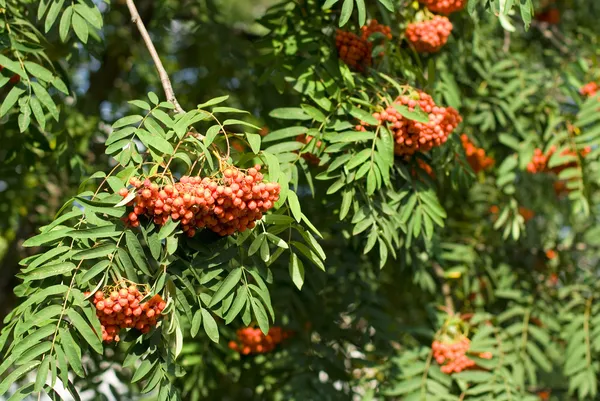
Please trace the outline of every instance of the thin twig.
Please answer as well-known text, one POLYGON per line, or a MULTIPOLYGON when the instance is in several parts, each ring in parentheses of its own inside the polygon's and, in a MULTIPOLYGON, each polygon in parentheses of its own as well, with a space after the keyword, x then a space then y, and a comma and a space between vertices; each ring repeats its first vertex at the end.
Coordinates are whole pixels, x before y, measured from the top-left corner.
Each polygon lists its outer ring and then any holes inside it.
POLYGON ((507 30, 504 31, 504 36, 503 51, 504 53, 508 53, 510 49, 511 39, 510 34, 511 33, 507 30))
POLYGON ((178 102, 175 96, 170 79, 162 63, 154 45, 133 1, 134 0, 125 0, 130 12, 132 21, 137 27, 152 58, 159 75, 167 100, 173 104, 178 113, 185 113, 185 112, 178 102))
POLYGON ((569 54, 569 48, 556 37, 553 31, 549 28, 549 24, 545 22, 534 21, 531 22, 531 26, 539 30, 541 34, 551 42, 558 50, 564 54, 569 54))
POLYGON ((444 278, 444 271, 438 263, 433 263, 433 269, 435 274, 441 283, 441 288, 445 303, 446 308, 446 312, 450 315, 454 315, 455 309, 454 304, 450 288, 448 284, 444 278))

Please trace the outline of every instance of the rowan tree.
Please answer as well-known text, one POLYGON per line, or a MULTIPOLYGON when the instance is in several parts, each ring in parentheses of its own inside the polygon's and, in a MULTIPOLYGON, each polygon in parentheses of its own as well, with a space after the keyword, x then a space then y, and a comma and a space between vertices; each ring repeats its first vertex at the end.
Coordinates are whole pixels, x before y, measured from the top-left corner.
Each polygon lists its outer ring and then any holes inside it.
POLYGON ((597 400, 600 347, 600 305, 595 296, 598 275, 600 180, 599 4, 591 0, 414 0, 182 1, 0 0, 0 121, 3 139, 0 153, 0 239, 2 327, 0 334, 0 397, 70 399, 228 400, 597 400))

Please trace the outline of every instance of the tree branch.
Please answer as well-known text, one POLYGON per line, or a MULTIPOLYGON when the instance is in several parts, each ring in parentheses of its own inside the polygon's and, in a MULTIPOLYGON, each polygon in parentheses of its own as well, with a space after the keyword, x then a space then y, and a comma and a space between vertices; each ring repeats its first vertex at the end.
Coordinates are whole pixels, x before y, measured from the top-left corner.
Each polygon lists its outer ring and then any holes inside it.
POLYGON ((186 113, 179 104, 175 96, 170 79, 162 63, 143 22, 133 1, 134 0, 126 0, 126 3, 130 12, 132 21, 137 27, 152 58, 159 75, 162 86, 168 101, 174 104, 175 108, 178 113, 186 113))

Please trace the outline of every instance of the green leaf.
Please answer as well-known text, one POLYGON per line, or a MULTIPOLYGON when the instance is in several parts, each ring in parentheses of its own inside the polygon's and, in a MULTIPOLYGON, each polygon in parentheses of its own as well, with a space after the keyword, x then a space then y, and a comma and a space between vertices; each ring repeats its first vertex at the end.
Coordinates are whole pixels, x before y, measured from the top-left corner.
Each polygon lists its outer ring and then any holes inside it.
POLYGON ((288 193, 287 200, 291 211, 293 216, 299 224, 302 218, 302 215, 300 203, 298 197, 296 193, 290 190, 288 193))
POLYGON ((268 170, 268 177, 269 181, 274 182, 278 182, 279 177, 280 173, 280 168, 279 161, 275 155, 271 153, 262 151, 263 156, 265 157, 268 170))
POLYGON ((151 147, 160 152, 167 155, 171 155, 174 151, 173 147, 167 140, 162 137, 158 135, 152 134, 147 131, 143 130, 137 130, 136 133, 138 137, 146 146, 151 147))
POLYGON ((45 24, 45 31, 47 34, 52 27, 64 5, 64 0, 53 0, 53 2, 50 8, 46 17, 45 24))
POLYGON ((350 209, 352 202, 354 194, 354 190, 348 190, 343 193, 342 198, 342 203, 340 208, 339 217, 340 221, 344 219, 347 215, 350 209))
POLYGON ((357 167, 365 162, 370 158, 372 151, 373 150, 366 148, 368 149, 364 149, 360 152, 352 157, 352 159, 347 163, 346 167, 350 170, 351 170, 357 167))
POLYGON ((490 382, 494 376, 493 373, 485 371, 465 371, 453 374, 453 377, 459 379, 469 382, 480 383, 490 382))
POLYGON ((122 248, 118 248, 117 255, 118 253, 118 259, 121 264, 122 265, 128 279, 132 280, 136 282, 139 282, 135 268, 126 250, 122 248))
POLYGON ((339 1, 340 0, 326 0, 322 7, 323 10, 329 9, 339 1))
POLYGON ((373 195, 377 187, 377 182, 376 173, 374 168, 370 168, 368 172, 367 179, 367 195, 373 195))
POLYGON ((81 377, 84 377, 85 373, 82 366, 81 357, 81 351, 78 345, 74 340, 69 331, 64 328, 60 328, 59 331, 60 341, 63 347, 68 362, 71 366, 74 373, 81 377))
POLYGON ((380 122, 370 113, 362 109, 357 108, 356 106, 352 106, 349 112, 354 117, 371 125, 376 126, 380 124, 380 122))
POLYGON ((250 256, 256 253, 260 248, 265 239, 265 237, 264 233, 261 233, 254 239, 252 243, 248 249, 248 256, 250 256))
POLYGON ((242 120, 234 119, 226 119, 222 124, 223 126, 238 125, 248 126, 257 130, 260 130, 260 127, 242 120))
POLYGON ((201 310, 202 315, 202 319, 203 327, 205 331, 208 336, 213 342, 218 343, 219 341, 219 334, 218 327, 211 313, 205 309, 201 310))
POLYGON ((4 116, 16 103, 21 95, 26 91, 16 86, 14 86, 9 92, 6 96, 0 107, 0 117, 4 116))
MULTIPOLYGON (((37 21, 41 21, 43 16, 47 10, 48 7, 50 3, 48 2, 51 0, 40 0, 39 3, 37 13, 37 21)), ((5 1, 1 0, 0 3, 3 7, 6 7, 5 1)))
POLYGON ((35 94, 43 105, 45 106, 56 121, 58 121, 59 117, 58 109, 57 108, 51 97, 46 90, 46 89, 36 82, 31 82, 31 86, 35 94))
POLYGON ((280 119, 303 120, 308 120, 313 119, 309 115, 308 116, 302 108, 280 108, 272 110, 269 114, 269 116, 280 119))
POLYGON ((107 260, 102 260, 98 262, 93 266, 81 277, 80 281, 81 285, 86 283, 99 274, 104 272, 111 264, 111 261, 107 260))
POLYGON ((159 99, 157 95, 153 92, 149 92, 148 95, 149 100, 155 105, 158 105, 159 103, 159 99))
POLYGON ((301 108, 314 120, 318 122, 324 123, 326 121, 326 117, 320 110, 313 106, 306 104, 301 104, 301 108))
POLYGON ((27 75, 23 69, 21 67, 20 63, 17 62, 12 60, 1 54, 0 55, 0 65, 1 65, 8 70, 18 75, 23 79, 27 80, 27 75))
POLYGON ((31 361, 17 368, 10 373, 0 384, 0 396, 6 393, 7 390, 20 378, 28 372, 32 370, 42 363, 40 361, 31 361))
POLYGON ((241 286, 237 289, 234 300, 225 317, 225 324, 229 324, 240 312, 246 304, 248 298, 248 294, 245 287, 241 286))
POLYGON ((111 237, 115 237, 121 234, 122 231, 116 227, 117 226, 113 224, 108 225, 79 230, 73 230, 69 232, 68 236, 77 239, 83 239, 85 238, 94 239, 111 237))
POLYGON ((272 142, 293 137, 296 137, 307 132, 309 128, 303 127, 288 127, 286 128, 270 132, 261 140, 264 143, 272 142))
POLYGON ((190 333, 193 338, 195 338, 199 330, 201 324, 202 318, 201 310, 197 310, 195 313, 191 323, 191 328, 190 333))
POLYGON ((210 302, 209 307, 213 307, 215 305, 228 295, 231 291, 239 282, 241 278, 244 269, 240 267, 235 269, 231 271, 228 275, 222 282, 218 289, 212 297, 210 302))
POLYGON ((80 15, 92 26, 97 29, 101 29, 103 25, 102 17, 99 11, 95 7, 91 7, 84 3, 80 4, 76 4, 74 7, 75 11, 80 15))
POLYGON ((115 207, 115 205, 108 203, 96 201, 92 201, 81 197, 74 198, 81 204, 85 207, 86 211, 90 211, 99 214, 105 214, 109 216, 116 217, 122 217, 125 211, 125 207, 115 207))
POLYGON ((40 392, 45 384, 50 368, 51 355, 46 355, 38 369, 34 386, 34 392, 40 392))
POLYGON ((155 260, 159 260, 161 254, 162 248, 162 243, 159 237, 158 238, 158 233, 152 233, 154 234, 148 236, 147 241, 148 246, 152 255, 155 260))
POLYGON ((103 352, 103 347, 101 341, 100 333, 94 333, 89 323, 85 321, 83 317, 73 309, 68 309, 67 314, 70 320, 74 327, 78 330, 81 335, 88 343, 97 353, 102 354, 103 352))
POLYGON ((229 97, 228 95, 224 95, 226 96, 217 97, 210 100, 204 103, 197 105, 197 108, 200 109, 215 105, 223 102, 227 100, 229 97))
POLYGON ((429 123, 429 118, 428 114, 421 110, 418 106, 412 111, 409 110, 407 106, 397 104, 393 104, 393 107, 404 117, 411 120, 423 123, 429 123))
POLYGON ((350 143, 371 140, 375 139, 375 134, 371 132, 347 131, 348 132, 337 133, 333 133, 325 138, 330 141, 328 142, 335 143, 341 142, 350 143))
POLYGON ((410 393, 420 388, 422 384, 423 380, 420 376, 405 380, 399 380, 395 383, 393 387, 384 391, 383 390, 383 395, 388 396, 398 396, 410 393))
POLYGON ((128 101, 128 103, 133 105, 144 110, 149 111, 151 110, 151 106, 146 102, 141 100, 130 100, 132 101, 128 101))
POLYGON ((69 262, 60 263, 48 265, 42 267, 34 270, 30 273, 26 274, 24 278, 26 282, 31 281, 37 280, 41 280, 46 278, 69 273, 76 267, 73 263, 69 262))
POLYGON ((379 0, 379 2, 391 12, 394 12, 394 7, 392 1, 393 0, 379 0))
POLYGON ((52 72, 38 64, 28 61, 26 61, 23 63, 27 71, 28 71, 35 77, 43 81, 48 82, 52 81, 54 77, 52 72))
POLYGON ((143 116, 139 115, 131 115, 122 118, 116 121, 112 126, 113 129, 115 129, 129 125, 137 123, 143 120, 143 116))
POLYGON ((250 114, 248 111, 230 107, 214 107, 212 110, 213 113, 233 113, 246 114, 250 114))
POLYGON ((151 277, 150 269, 146 261, 147 258, 144 252, 143 248, 136 235, 130 231, 126 231, 126 243, 129 254, 133 260, 143 273, 151 277))
POLYGON ((340 13, 339 27, 341 27, 345 25, 349 20, 352 14, 352 13, 354 6, 354 0, 344 0, 344 2, 342 6, 341 15, 340 13))
POLYGON ((84 18, 77 13, 74 13, 72 17, 72 23, 73 29, 77 37, 85 44, 87 43, 89 34, 89 30, 88 25, 84 18))
POLYGON ((46 120, 40 101, 36 98, 38 97, 32 97, 30 98, 30 102, 29 104, 35 118, 43 131, 45 128, 46 120))
POLYGON ((260 152, 261 142, 261 137, 259 134, 245 133, 246 137, 254 154, 258 154, 260 152))
POLYGON ((359 26, 361 26, 365 25, 366 21, 366 13, 365 4, 364 0, 356 0, 356 2, 358 13, 359 26))
POLYGON ((206 147, 210 146, 213 142, 215 138, 221 130, 221 126, 219 125, 214 125, 210 127, 209 128, 206 132, 204 140, 204 144, 206 147))
POLYGON ((69 96, 69 92, 67 87, 63 81, 57 76, 54 76, 54 77, 50 83, 58 90, 64 94, 69 96))
POLYGON ((304 282, 304 267, 302 262, 295 253, 292 252, 290 256, 289 271, 290 276, 293 282, 299 290, 301 290, 304 282))
POLYGON ((116 244, 112 243, 108 243, 110 244, 105 244, 81 251, 76 253, 72 258, 74 260, 86 260, 99 258, 104 257, 112 253, 116 250, 116 244))
POLYGON ((136 370, 131 380, 132 383, 134 383, 141 380, 146 377, 152 368, 156 363, 158 361, 151 362, 150 360, 146 359, 145 359, 136 370))
POLYGON ((158 237, 160 240, 165 239, 171 235, 176 229, 179 225, 179 221, 173 221, 170 217, 167 222, 161 228, 159 232, 158 237))
POLYGON ((30 124, 31 120, 30 116, 31 112, 28 105, 24 108, 22 108, 21 112, 18 117, 18 124, 20 133, 24 133, 28 128, 30 124))
POLYGON ((269 324, 268 317, 265 310, 263 305, 255 298, 251 298, 251 307, 254 314, 256 318, 258 324, 263 334, 267 335, 269 331, 269 324))
MULTIPOLYGON (((16 361, 24 363, 40 355, 46 351, 37 352, 33 353, 31 357, 25 357, 25 355, 38 345, 40 340, 49 336, 54 333, 55 325, 47 325, 33 332, 18 342, 18 343, 0 364, 0 375, 4 373, 8 368, 12 364, 16 361)), ((48 349, 43 342, 40 348, 39 346, 38 349, 48 349)))
POLYGON ((71 229, 57 229, 55 230, 47 231, 30 238, 25 241, 22 246, 25 247, 31 247, 40 246, 49 242, 50 242, 67 237, 67 234, 73 230, 71 229))
POLYGON ((318 255, 305 245, 304 244, 297 241, 292 241, 291 244, 301 253, 309 260, 322 270, 325 271, 325 267, 322 260, 320 259, 318 255))
POLYGON ((26 263, 27 269, 24 269, 23 272, 27 272, 32 270, 46 262, 56 257, 65 253, 71 249, 69 246, 59 246, 52 249, 38 256, 30 263, 26 263))

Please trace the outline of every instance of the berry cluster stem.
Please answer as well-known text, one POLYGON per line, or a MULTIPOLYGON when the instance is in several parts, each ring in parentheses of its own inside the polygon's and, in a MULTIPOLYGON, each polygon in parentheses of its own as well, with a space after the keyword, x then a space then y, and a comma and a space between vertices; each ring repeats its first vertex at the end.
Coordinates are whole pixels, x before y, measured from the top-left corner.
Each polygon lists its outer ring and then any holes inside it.
POLYGON ((444 278, 444 271, 442 267, 438 264, 434 262, 433 269, 436 276, 437 276, 441 283, 442 295, 443 293, 445 303, 446 311, 450 315, 454 315, 455 308, 450 288, 448 284, 444 278))

